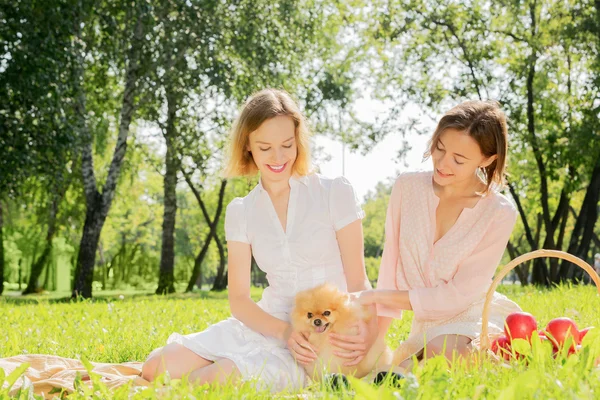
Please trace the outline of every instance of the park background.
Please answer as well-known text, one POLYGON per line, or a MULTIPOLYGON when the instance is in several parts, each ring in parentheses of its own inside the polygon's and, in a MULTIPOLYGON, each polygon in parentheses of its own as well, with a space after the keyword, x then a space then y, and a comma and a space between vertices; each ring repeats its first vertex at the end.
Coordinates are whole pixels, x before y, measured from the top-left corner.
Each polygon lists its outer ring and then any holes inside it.
MULTIPOLYGON (((257 180, 221 179, 225 143, 232 123, 246 97, 264 87, 284 88, 300 103, 311 128, 315 167, 327 176, 345 175, 353 183, 364 209, 365 257, 369 278, 375 282, 383 245, 385 213, 393 178, 402 171, 430 166, 421 162, 427 139, 443 112, 466 99, 497 99, 508 116, 510 141, 507 194, 520 213, 502 263, 539 248, 564 250, 591 263, 600 248, 598 216, 600 191, 600 1, 508 0, 491 1, 397 0, 351 1, 184 0, 16 0, 0 4, 0 282, 0 357, 40 353, 110 363, 141 361, 173 332, 192 333, 230 316, 227 300, 227 252, 223 228, 225 206, 235 197, 247 194, 257 180)), ((503 366, 487 363, 475 368, 435 358, 411 371, 399 389, 355 386, 348 398, 599 398, 600 369, 594 367, 600 352, 600 335, 589 333, 590 345, 569 359, 536 353, 503 366)), ((596 291, 580 268, 557 259, 540 259, 519 266, 499 290, 536 316, 541 327, 557 316, 572 317, 581 327, 600 324, 596 291)), ((144 392, 110 391, 95 381, 93 394, 79 381, 74 398, 271 398, 271 393, 257 392, 248 386, 198 387, 166 379, 144 392)), ((412 312, 393 322, 386 340, 393 349, 409 333, 412 312)), ((251 295, 257 301, 267 279, 253 263, 251 295)), ((298 397, 339 398, 339 394, 312 387, 298 397)), ((4 375, 0 373, 0 397, 8 397, 4 375)), ((25 386, 18 396, 32 398, 26 380, 20 380, 25 386)))
MULTIPOLYGON (((106 290, 140 290, 161 293, 225 288, 227 273, 223 210, 233 197, 245 195, 256 181, 220 179, 227 134, 244 98, 264 87, 285 88, 300 102, 314 134, 312 141, 316 169, 329 176, 345 174, 355 186, 365 210, 365 255, 370 279, 375 280, 382 249, 385 211, 393 177, 405 169, 429 167, 420 161, 437 119, 450 107, 465 99, 493 99, 499 101, 509 118, 510 143, 509 184, 505 192, 516 203, 520 215, 504 260, 540 248, 565 250, 590 262, 600 247, 598 219, 600 184, 599 95, 600 75, 600 11, 598 2, 531 1, 465 2, 425 1, 132 1, 19 1, 3 5, 0 11, 0 250, 0 293, 56 291, 89 297, 106 290)), ((578 267, 556 261, 540 260, 515 270, 517 282, 545 286, 584 279, 578 267)), ((253 265, 253 284, 263 286, 266 277, 253 265)))

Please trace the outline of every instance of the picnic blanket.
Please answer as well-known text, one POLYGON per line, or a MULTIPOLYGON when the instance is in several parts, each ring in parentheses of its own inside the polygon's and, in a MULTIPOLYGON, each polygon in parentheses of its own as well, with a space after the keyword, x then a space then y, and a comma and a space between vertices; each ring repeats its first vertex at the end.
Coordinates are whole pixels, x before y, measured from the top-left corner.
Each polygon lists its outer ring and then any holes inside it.
MULTIPOLYGON (((15 395, 22 386, 32 387, 34 394, 42 396, 47 399, 56 397, 59 393, 49 394, 54 389, 64 389, 70 393, 75 390, 74 383, 78 372, 81 376, 83 384, 93 387, 89 374, 83 363, 79 360, 50 355, 32 354, 30 355, 22 355, 0 359, 0 368, 4 370, 6 377, 24 363, 30 364, 27 369, 11 388, 9 395, 15 395)), ((149 386, 151 383, 140 377, 143 362, 126 362, 121 364, 103 363, 91 363, 93 367, 92 372, 99 375, 103 384, 110 390, 132 382, 133 386, 149 386)), ((3 388, 7 388, 7 382, 4 382, 3 388)))

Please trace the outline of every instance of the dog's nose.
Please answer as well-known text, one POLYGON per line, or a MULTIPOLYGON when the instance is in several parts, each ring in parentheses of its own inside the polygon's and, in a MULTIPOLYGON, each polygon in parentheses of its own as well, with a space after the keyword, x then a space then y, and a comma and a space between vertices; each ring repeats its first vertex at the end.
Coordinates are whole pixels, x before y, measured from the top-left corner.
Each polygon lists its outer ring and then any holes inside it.
POLYGON ((314 325, 316 326, 320 326, 322 323, 323 322, 319 319, 315 319, 314 321, 314 325))

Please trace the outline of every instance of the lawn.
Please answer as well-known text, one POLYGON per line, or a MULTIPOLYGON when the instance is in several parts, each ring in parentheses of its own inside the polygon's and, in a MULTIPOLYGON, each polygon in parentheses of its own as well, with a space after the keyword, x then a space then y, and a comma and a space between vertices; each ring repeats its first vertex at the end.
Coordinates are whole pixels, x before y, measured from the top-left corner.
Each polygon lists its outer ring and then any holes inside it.
MULTIPOLYGON (((142 361, 152 349, 163 345, 171 332, 190 333, 200 330, 230 315, 225 293, 200 292, 195 294, 158 297, 151 295, 114 294, 86 302, 70 303, 55 299, 25 300, 15 297, 0 298, 0 357, 36 353, 51 354, 74 358, 84 357, 91 361, 108 362, 142 361)), ((582 353, 567 359, 538 358, 528 364, 516 362, 508 366, 485 362, 477 368, 456 364, 449 367, 442 358, 430 359, 424 366, 415 368, 400 388, 383 387, 379 389, 356 381, 352 391, 336 393, 315 386, 298 393, 281 393, 279 398, 306 398, 475 399, 480 398, 523 399, 531 398, 548 399, 600 398, 600 369, 591 366, 593 359, 600 354, 600 335, 596 332, 582 353)), ((563 286, 546 291, 530 287, 523 288, 517 285, 501 286, 501 291, 520 304, 523 309, 534 314, 542 327, 553 317, 566 316, 575 320, 580 328, 593 325, 600 327, 600 299, 592 286, 563 286)), ((194 387, 183 381, 175 381, 166 386, 147 389, 134 393, 135 398, 272 398, 271 393, 255 391, 250 385, 224 386, 220 388, 194 387)), ((406 313, 404 319, 393 324, 388 337, 389 344, 393 347, 409 333, 411 313, 406 313)), ((128 397, 127 387, 115 392, 116 397, 128 397)), ((253 297, 260 298, 260 290, 253 290, 253 297)), ((0 398, 7 397, 6 391, 0 390, 0 398)), ((85 397, 77 394, 71 397, 85 397)))

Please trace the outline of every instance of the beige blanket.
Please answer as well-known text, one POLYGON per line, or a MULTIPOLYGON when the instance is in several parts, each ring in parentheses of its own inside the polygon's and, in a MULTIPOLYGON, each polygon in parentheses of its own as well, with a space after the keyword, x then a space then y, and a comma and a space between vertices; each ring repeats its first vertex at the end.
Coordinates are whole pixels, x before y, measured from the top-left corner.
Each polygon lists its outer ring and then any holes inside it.
MULTIPOLYGON (((55 397, 59 393, 49 394, 55 388, 64 389, 70 393, 74 391, 74 385, 77 372, 81 376, 83 383, 92 388, 92 382, 88 372, 82 362, 78 360, 49 355, 31 354, 33 355, 23 355, 0 359, 0 368, 4 370, 6 377, 24 363, 28 363, 29 367, 25 371, 22 376, 17 379, 10 391, 10 396, 15 395, 23 385, 32 387, 35 394, 50 398, 55 397)), ((120 364, 100 363, 91 363, 93 367, 92 372, 98 375, 100 380, 107 388, 111 390, 131 382, 133 386, 147 386, 151 384, 140 376, 142 366, 142 362, 128 362, 120 364)), ((3 389, 7 388, 7 382, 4 382, 3 389)))

